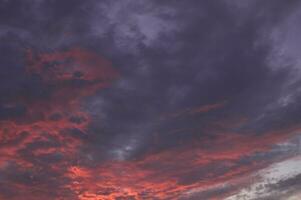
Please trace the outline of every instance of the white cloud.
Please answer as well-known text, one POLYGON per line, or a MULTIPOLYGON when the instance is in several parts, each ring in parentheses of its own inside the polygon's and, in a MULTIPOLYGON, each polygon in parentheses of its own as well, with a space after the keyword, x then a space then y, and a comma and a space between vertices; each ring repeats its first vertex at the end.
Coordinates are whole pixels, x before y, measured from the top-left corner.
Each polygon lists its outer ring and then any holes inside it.
MULTIPOLYGON (((267 198, 273 196, 281 196, 286 195, 287 190, 272 190, 270 186, 276 185, 279 183, 295 177, 301 173, 301 155, 281 162, 273 164, 266 168, 251 176, 259 177, 256 182, 247 187, 243 188, 235 194, 226 198, 225 200, 237 200, 241 198, 248 200, 254 200, 263 198, 267 198)), ((288 198, 294 199, 299 194, 294 194, 288 198)))

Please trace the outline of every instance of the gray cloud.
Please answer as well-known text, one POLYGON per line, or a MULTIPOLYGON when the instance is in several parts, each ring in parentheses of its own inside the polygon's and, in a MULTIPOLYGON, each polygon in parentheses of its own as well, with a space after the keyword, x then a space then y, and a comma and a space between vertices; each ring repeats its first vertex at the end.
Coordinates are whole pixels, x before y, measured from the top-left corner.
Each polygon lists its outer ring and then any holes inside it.
MULTIPOLYGON (((100 1, 90 0, 84 1, 34 0, 28 1, 12 0, 0 2, 0 80, 0 121, 11 120, 17 123, 30 123, 35 120, 44 120, 43 116, 35 116, 30 119, 23 119, 27 112, 26 102, 36 101, 49 98, 55 87, 44 83, 38 75, 26 75, 25 64, 25 49, 30 48, 37 52, 56 52, 79 46, 100 54, 112 62, 113 66, 120 72, 121 76, 113 85, 84 100, 81 107, 92 116, 92 121, 87 130, 87 134, 78 129, 67 129, 60 132, 62 136, 78 139, 83 142, 76 157, 71 162, 90 167, 108 160, 128 161, 142 158, 146 155, 187 146, 196 140, 205 146, 205 141, 215 141, 217 132, 235 132, 242 136, 265 136, 267 132, 284 129, 300 123, 300 76, 295 74, 294 62, 285 62, 286 56, 279 56, 277 48, 292 44, 297 38, 287 39, 288 42, 279 46, 279 39, 274 37, 275 31, 282 32, 284 28, 290 29, 296 22, 290 20, 300 8, 298 1, 219 1, 145 1, 139 2, 130 0, 120 1, 100 1), (214 123, 227 119, 242 117, 249 119, 245 124, 228 128, 217 127, 214 123), (185 114, 185 110, 189 110, 219 103, 224 105, 203 113, 185 114), (180 113, 184 110, 184 116, 168 117, 174 113, 180 113)), ((58 163, 63 159, 61 154, 52 153, 38 157, 32 156, 33 150, 64 145, 52 140, 46 142, 36 141, 22 149, 21 155, 34 164, 43 166, 49 163, 58 163)), ((209 170, 217 176, 233 168, 226 168, 224 163, 215 162, 210 165, 193 170, 184 177, 178 178, 181 184, 193 183, 202 178, 209 170)), ((259 154, 245 155, 235 163, 237 168, 265 159, 273 161, 274 155, 259 154)), ((201 198, 209 198, 215 194, 228 192, 234 188, 222 188, 201 194, 201 198)), ((87 121, 77 116, 72 116, 68 119, 75 124, 79 125, 87 121)), ((288 182, 273 187, 276 191, 294 183, 288 182)), ((218 150, 224 147, 206 145, 210 151, 218 150)), ((59 122, 62 118, 59 114, 51 116, 53 121, 59 122)), ((5 171, 0 173, 9 175, 8 179, 13 179, 12 172, 5 171)), ((14 144, 25 138, 21 137, 8 142, 14 144)), ((43 181, 50 177, 42 173, 43 181)), ((55 177, 60 178, 63 174, 56 174, 55 177)), ((18 168, 10 170, 18 172, 18 168)))

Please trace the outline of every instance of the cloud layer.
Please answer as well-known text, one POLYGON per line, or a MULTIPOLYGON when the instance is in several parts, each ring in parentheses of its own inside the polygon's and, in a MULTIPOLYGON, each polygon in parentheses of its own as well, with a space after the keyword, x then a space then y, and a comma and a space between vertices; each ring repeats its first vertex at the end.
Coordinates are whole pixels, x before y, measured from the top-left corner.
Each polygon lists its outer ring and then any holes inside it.
POLYGON ((296 1, 228 1, 145 1, 137 2, 132 0, 102 1, 88 0, 84 1, 2 0, 0 6, 0 199, 50 200, 161 199, 249 199, 298 198, 300 170, 296 170, 300 154, 300 76, 298 46, 300 3, 296 1), (267 171, 271 177, 266 176, 267 171))

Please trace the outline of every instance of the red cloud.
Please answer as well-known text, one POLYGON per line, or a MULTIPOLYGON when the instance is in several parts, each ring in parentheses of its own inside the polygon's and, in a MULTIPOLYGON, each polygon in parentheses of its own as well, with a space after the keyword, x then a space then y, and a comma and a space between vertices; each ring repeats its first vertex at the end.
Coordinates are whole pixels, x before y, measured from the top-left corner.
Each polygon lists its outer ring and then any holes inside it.
POLYGON ((73 156, 77 148, 82 142, 78 139, 61 134, 62 131, 68 129, 80 129, 84 135, 86 129, 90 122, 90 116, 81 109, 81 99, 93 94, 97 91, 110 85, 110 83, 118 77, 117 71, 112 68, 111 63, 97 54, 83 49, 75 48, 64 52, 42 53, 34 53, 30 50, 27 51, 27 70, 28 76, 39 76, 42 89, 46 90, 51 88, 51 90, 46 98, 30 98, 30 95, 17 96, 12 104, 23 104, 27 109, 25 116, 21 119, 2 121, 0 125, 0 142, 1 140, 0 167, 5 166, 7 162, 13 161, 24 167, 32 167, 33 164, 21 158, 19 151, 25 148, 29 144, 39 141, 46 141, 49 139, 47 135, 51 135, 57 142, 64 144, 62 147, 52 147, 34 150, 33 155, 37 155, 46 154, 52 152, 58 152, 62 153, 66 156, 73 156), (26 137, 19 139, 23 133, 29 133, 26 137), (72 120, 73 118, 81 120, 72 120))
MULTIPOLYGON (((263 133, 259 136, 250 133, 243 135, 233 131, 240 123, 244 123, 246 119, 234 120, 225 120, 207 125, 206 131, 211 132, 215 139, 198 139, 169 150, 158 152, 150 152, 139 160, 125 161, 106 161, 100 164, 95 163, 94 167, 82 166, 73 161, 77 154, 77 150, 84 143, 80 139, 66 135, 61 132, 67 129, 79 129, 83 135, 91 120, 89 114, 84 112, 81 108, 81 100, 86 97, 107 86, 118 77, 118 73, 114 70, 108 61, 96 54, 82 49, 76 49, 60 52, 35 54, 28 50, 28 63, 27 72, 29 76, 34 74, 40 77, 44 87, 50 87, 51 91, 47 97, 41 99, 35 98, 31 99, 25 96, 17 98, 15 103, 22 103, 28 108, 25 116, 26 120, 22 121, 15 120, 1 122, 0 131, 1 148, 0 159, 0 169, 6 168, 9 161, 14 162, 26 169, 37 167, 31 161, 24 159, 20 153, 30 144, 40 141, 48 141, 50 136, 61 145, 35 149, 30 154, 34 157, 57 152, 63 154, 64 160, 59 163, 49 164, 49 168, 54 172, 63 174, 64 183, 58 187, 73 193, 70 195, 59 194, 61 199, 98 200, 131 199, 175 199, 191 189, 210 186, 232 180, 267 165, 266 161, 251 162, 247 165, 239 164, 241 158, 252 155, 257 152, 264 152, 269 151, 271 145, 285 140, 294 134, 301 128, 298 126, 272 132, 263 133), (71 121, 72 117, 79 119, 71 121), (216 148, 208 148, 212 146, 216 148)), ((218 103, 185 110, 168 116, 172 118, 209 112, 222 107, 226 103, 218 103)), ((27 194, 28 199, 48 199, 41 193, 33 193, 31 186, 14 183, 8 183, 27 194)), ((37 190, 43 191, 45 186, 35 186, 37 190)), ((181 130, 174 133, 181 134, 181 130)))
MULTIPOLYGON (((269 164, 268 160, 254 161, 247 164, 240 164, 240 160, 245 157, 250 156, 257 152, 268 152, 273 144, 283 141, 295 134, 301 127, 292 127, 274 132, 268 132, 260 136, 243 135, 231 132, 221 134, 217 133, 215 139, 195 142, 188 146, 183 146, 157 153, 150 153, 140 160, 126 161, 109 161, 92 168, 80 166, 71 166, 65 176, 72 180, 70 184, 66 187, 75 192, 80 200, 111 200, 119 198, 140 200, 141 199, 177 199, 186 192, 196 188, 206 188, 229 181, 235 180, 262 168, 269 164), (216 147, 213 151, 208 145, 216 147), (189 179, 185 181, 182 179, 189 179)), ((230 124, 225 124, 223 128, 230 128, 230 124)))

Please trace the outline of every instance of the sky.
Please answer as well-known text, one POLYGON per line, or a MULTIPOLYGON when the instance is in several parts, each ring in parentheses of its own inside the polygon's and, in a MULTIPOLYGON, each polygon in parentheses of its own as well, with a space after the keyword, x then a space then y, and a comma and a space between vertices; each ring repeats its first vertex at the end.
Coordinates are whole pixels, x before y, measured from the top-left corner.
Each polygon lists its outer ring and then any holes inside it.
POLYGON ((286 1, 280 0, 189 0, 183 1, 139 0, 0 0, 0 200, 206 200, 301 200, 301 38, 301 2, 297 0, 286 1))

